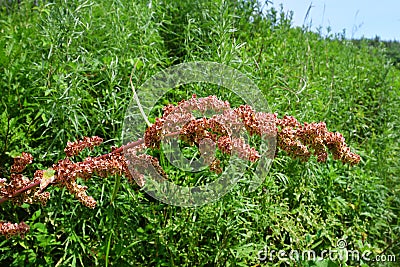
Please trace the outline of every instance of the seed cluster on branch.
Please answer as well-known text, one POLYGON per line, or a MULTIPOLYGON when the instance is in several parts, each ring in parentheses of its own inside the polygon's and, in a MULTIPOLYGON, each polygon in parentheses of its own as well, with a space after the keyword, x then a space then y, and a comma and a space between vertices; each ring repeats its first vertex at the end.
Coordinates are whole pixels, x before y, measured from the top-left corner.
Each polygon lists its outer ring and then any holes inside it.
MULTIPOLYGON (((294 117, 285 116, 281 119, 275 114, 254 111, 252 107, 247 105, 242 105, 237 108, 231 108, 229 102, 220 100, 215 95, 199 99, 194 94, 191 99, 181 101, 176 105, 168 105, 163 108, 163 115, 147 128, 142 139, 127 144, 119 148, 113 148, 110 153, 94 157, 88 157, 83 161, 74 163, 73 158, 86 148, 90 149, 101 144, 103 140, 99 137, 84 137, 82 141, 68 142, 65 149, 66 157, 60 160, 47 170, 37 170, 32 180, 22 174, 26 166, 32 162, 33 158, 30 154, 23 152, 21 156, 15 158, 10 170, 11 174, 9 179, 0 178, 0 204, 8 200, 17 205, 24 203, 40 203, 45 205, 50 196, 45 190, 50 186, 64 187, 83 204, 90 208, 95 208, 96 202, 93 197, 86 194, 87 187, 77 183, 77 177, 87 181, 94 175, 104 178, 113 175, 124 175, 131 184, 135 182, 141 187, 145 185, 144 174, 151 166, 162 178, 168 178, 157 158, 145 153, 147 149, 159 149, 162 142, 170 138, 178 138, 189 145, 198 147, 201 154, 209 166, 209 170, 218 174, 222 172, 221 161, 212 155, 216 147, 223 153, 231 155, 235 153, 239 158, 254 162, 261 158, 258 150, 250 145, 242 138, 243 133, 269 140, 276 140, 276 148, 285 151, 289 156, 305 161, 309 160, 312 155, 316 156, 318 162, 326 162, 329 150, 332 154, 334 159, 350 165, 357 164, 360 160, 360 156, 350 151, 345 142, 344 138, 340 133, 328 131, 325 122, 300 124, 294 117)), ((15 235, 24 235, 30 227, 23 222, 15 224, 0 221, 0 234, 9 237, 15 235)), ((276 156, 276 150, 271 154, 276 156)))
POLYGON ((7 238, 12 236, 19 235, 23 238, 24 236, 30 229, 29 225, 28 225, 24 222, 17 223, 3 222, 0 221, 0 235, 4 235, 7 238))

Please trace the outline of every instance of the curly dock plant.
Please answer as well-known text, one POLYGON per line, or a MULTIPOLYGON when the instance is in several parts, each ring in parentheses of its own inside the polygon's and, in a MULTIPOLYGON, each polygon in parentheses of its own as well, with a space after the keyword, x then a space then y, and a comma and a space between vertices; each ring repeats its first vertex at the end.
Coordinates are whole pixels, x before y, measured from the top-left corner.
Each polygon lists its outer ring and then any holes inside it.
MULTIPOLYGON (((77 177, 87 181, 94 175, 105 178, 112 175, 118 175, 125 176, 130 183, 138 182, 139 186, 144 186, 143 171, 152 164, 162 177, 168 178, 157 157, 138 152, 148 149, 159 149, 162 140, 168 136, 178 136, 183 141, 191 146, 195 146, 201 151, 205 144, 201 140, 212 140, 220 152, 228 155, 235 153, 239 157, 255 163, 260 156, 256 148, 252 147, 242 139, 235 137, 231 130, 239 124, 243 125, 250 136, 273 138, 276 140, 276 148, 285 151, 290 157, 307 161, 313 156, 317 156, 317 162, 326 162, 328 155, 328 151, 333 155, 333 159, 352 165, 357 164, 360 160, 360 156, 350 151, 345 142, 344 138, 340 133, 328 131, 325 122, 300 124, 294 117, 286 116, 280 119, 276 114, 257 112, 247 105, 243 105, 237 108, 231 108, 229 102, 219 100, 215 95, 204 98, 198 98, 194 94, 190 100, 183 100, 176 105, 168 105, 163 108, 163 115, 147 128, 142 138, 118 148, 113 148, 110 153, 94 157, 88 157, 80 162, 73 162, 73 156, 78 155, 84 148, 92 148, 101 144, 103 140, 99 137, 86 137, 81 140, 73 142, 68 142, 65 149, 66 157, 46 170, 37 170, 32 180, 23 175, 24 168, 33 161, 33 157, 27 153, 15 158, 10 170, 11 174, 8 179, 0 178, 0 204, 11 200, 16 206, 25 203, 40 203, 45 205, 51 194, 45 190, 50 186, 64 187, 83 204, 90 208, 95 208, 96 200, 86 194, 87 187, 77 184, 77 177), (220 113, 209 118, 196 118, 190 113, 194 110, 203 111, 208 109, 219 110, 220 113), (184 121, 186 122, 183 127, 178 126, 184 121), (174 131, 165 131, 169 128, 174 131)), ((29 226, 23 222, 18 223, 0 222, 0 234, 10 237, 16 235, 24 236, 29 230, 29 226)), ((217 158, 209 160, 209 170, 217 174, 222 172, 221 162, 217 158)))

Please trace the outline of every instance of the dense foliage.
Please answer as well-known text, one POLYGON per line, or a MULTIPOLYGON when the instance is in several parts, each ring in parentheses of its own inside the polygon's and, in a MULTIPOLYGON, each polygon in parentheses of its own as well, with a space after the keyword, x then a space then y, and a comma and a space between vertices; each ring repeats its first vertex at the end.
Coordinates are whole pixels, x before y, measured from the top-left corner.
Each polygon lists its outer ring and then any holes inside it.
POLYGON ((357 45, 361 43, 368 43, 368 45, 382 49, 383 49, 384 53, 388 57, 395 67, 400 68, 400 42, 397 40, 381 40, 377 35, 375 38, 371 39, 351 40, 357 45))
MULTIPOLYGON (((240 70, 253 80, 265 94, 271 109, 280 116, 291 115, 302 121, 326 121, 330 131, 340 131, 351 148, 361 155, 361 163, 352 167, 328 159, 326 164, 318 164, 315 158, 306 163, 292 159, 280 152, 262 186, 250 194, 239 185, 219 202, 197 208, 183 208, 166 205, 154 200, 138 189, 113 177, 106 179, 98 177, 86 182, 98 205, 93 210, 81 205, 65 189, 50 188, 52 198, 46 206, 26 204, 18 208, 8 203, 1 205, 0 220, 25 221, 32 227, 24 239, 0 239, 0 264, 6 266, 245 266, 260 264, 281 265, 280 261, 261 263, 256 254, 267 245, 270 250, 316 250, 335 249, 338 239, 346 239, 348 249, 399 256, 400 229, 399 224, 400 189, 399 150, 400 72, 388 57, 384 45, 371 46, 367 40, 354 43, 339 35, 320 36, 305 29, 291 27, 290 16, 267 6, 263 13, 256 1, 224 0, 142 1, 74 1, 28 1, 0 7, 0 177, 8 177, 12 159, 24 151, 32 154, 35 160, 28 168, 27 173, 46 168, 64 157, 63 150, 66 143, 87 136, 100 136, 108 142, 89 153, 96 155, 107 153, 113 145, 121 145, 121 132, 125 109, 133 96, 128 84, 132 68, 136 66, 132 81, 138 86, 158 71, 178 63, 198 60, 220 62, 240 70)), ((234 102, 239 100, 222 89, 200 84, 171 92, 160 106, 190 98, 193 93, 202 96, 214 95, 234 102)), ((300 261, 286 264, 312 266, 322 262, 300 261)), ((348 266, 371 263, 347 261, 348 266)), ((341 264, 324 260, 324 264, 341 264)))

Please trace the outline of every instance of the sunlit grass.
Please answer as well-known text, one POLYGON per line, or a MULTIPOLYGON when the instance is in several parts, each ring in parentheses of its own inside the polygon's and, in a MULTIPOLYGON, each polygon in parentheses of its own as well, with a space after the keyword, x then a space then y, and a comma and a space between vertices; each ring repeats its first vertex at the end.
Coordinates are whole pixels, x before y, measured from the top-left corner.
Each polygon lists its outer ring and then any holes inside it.
MULTIPOLYGON (((36 160, 30 170, 47 167, 63 157, 63 149, 67 141, 87 136, 100 135, 107 143, 91 153, 105 153, 112 145, 121 145, 121 134, 124 112, 132 98, 129 77, 134 66, 133 83, 138 86, 158 71, 177 63, 198 60, 220 62, 240 70, 256 83, 265 95, 272 111, 280 116, 292 115, 302 121, 326 121, 329 131, 340 131, 351 148, 362 156, 362 163, 352 168, 330 160, 325 164, 318 164, 315 159, 305 163, 290 159, 280 152, 262 186, 250 194, 240 185, 218 202, 199 208, 180 208, 159 203, 122 179, 120 189, 110 205, 116 178, 102 179, 96 178, 88 182, 89 192, 98 202, 98 208, 90 210, 80 204, 67 192, 58 188, 50 190, 52 197, 47 206, 27 205, 19 209, 7 204, 1 206, 0 220, 26 221, 33 227, 25 239, 0 239, 0 264, 6 266, 252 266, 259 264, 256 253, 266 245, 272 250, 334 249, 339 238, 346 238, 349 249, 370 250, 374 253, 399 254, 399 142, 399 70, 390 65, 381 48, 371 47, 365 42, 353 43, 338 36, 324 37, 298 29, 290 28, 290 19, 273 9, 263 18, 252 6, 256 1, 77 1, 41 2, 36 7, 27 1, 1 11, 0 28, 0 141, 0 177, 6 176, 13 155, 25 151, 33 154, 36 160)), ((174 102, 190 97, 193 91, 199 94, 214 94, 237 103, 236 97, 213 86, 198 86, 171 93, 167 100, 174 102)), ((298 266, 313 266, 313 262, 296 262, 298 266)), ((267 264, 278 266, 283 263, 276 260, 267 264)), ((348 261, 348 267, 360 264, 348 261)))

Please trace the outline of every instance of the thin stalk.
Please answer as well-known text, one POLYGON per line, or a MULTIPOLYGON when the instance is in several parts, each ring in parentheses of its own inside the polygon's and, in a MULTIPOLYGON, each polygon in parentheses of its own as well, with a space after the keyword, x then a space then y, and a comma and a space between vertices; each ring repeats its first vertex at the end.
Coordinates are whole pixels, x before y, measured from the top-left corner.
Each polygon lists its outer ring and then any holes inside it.
POLYGON ((132 82, 132 77, 133 73, 136 68, 136 63, 135 65, 130 76, 130 84, 134 95, 133 95, 136 102, 140 111, 140 112, 148 127, 151 127, 152 124, 149 121, 143 109, 138 97, 134 86, 132 82))

